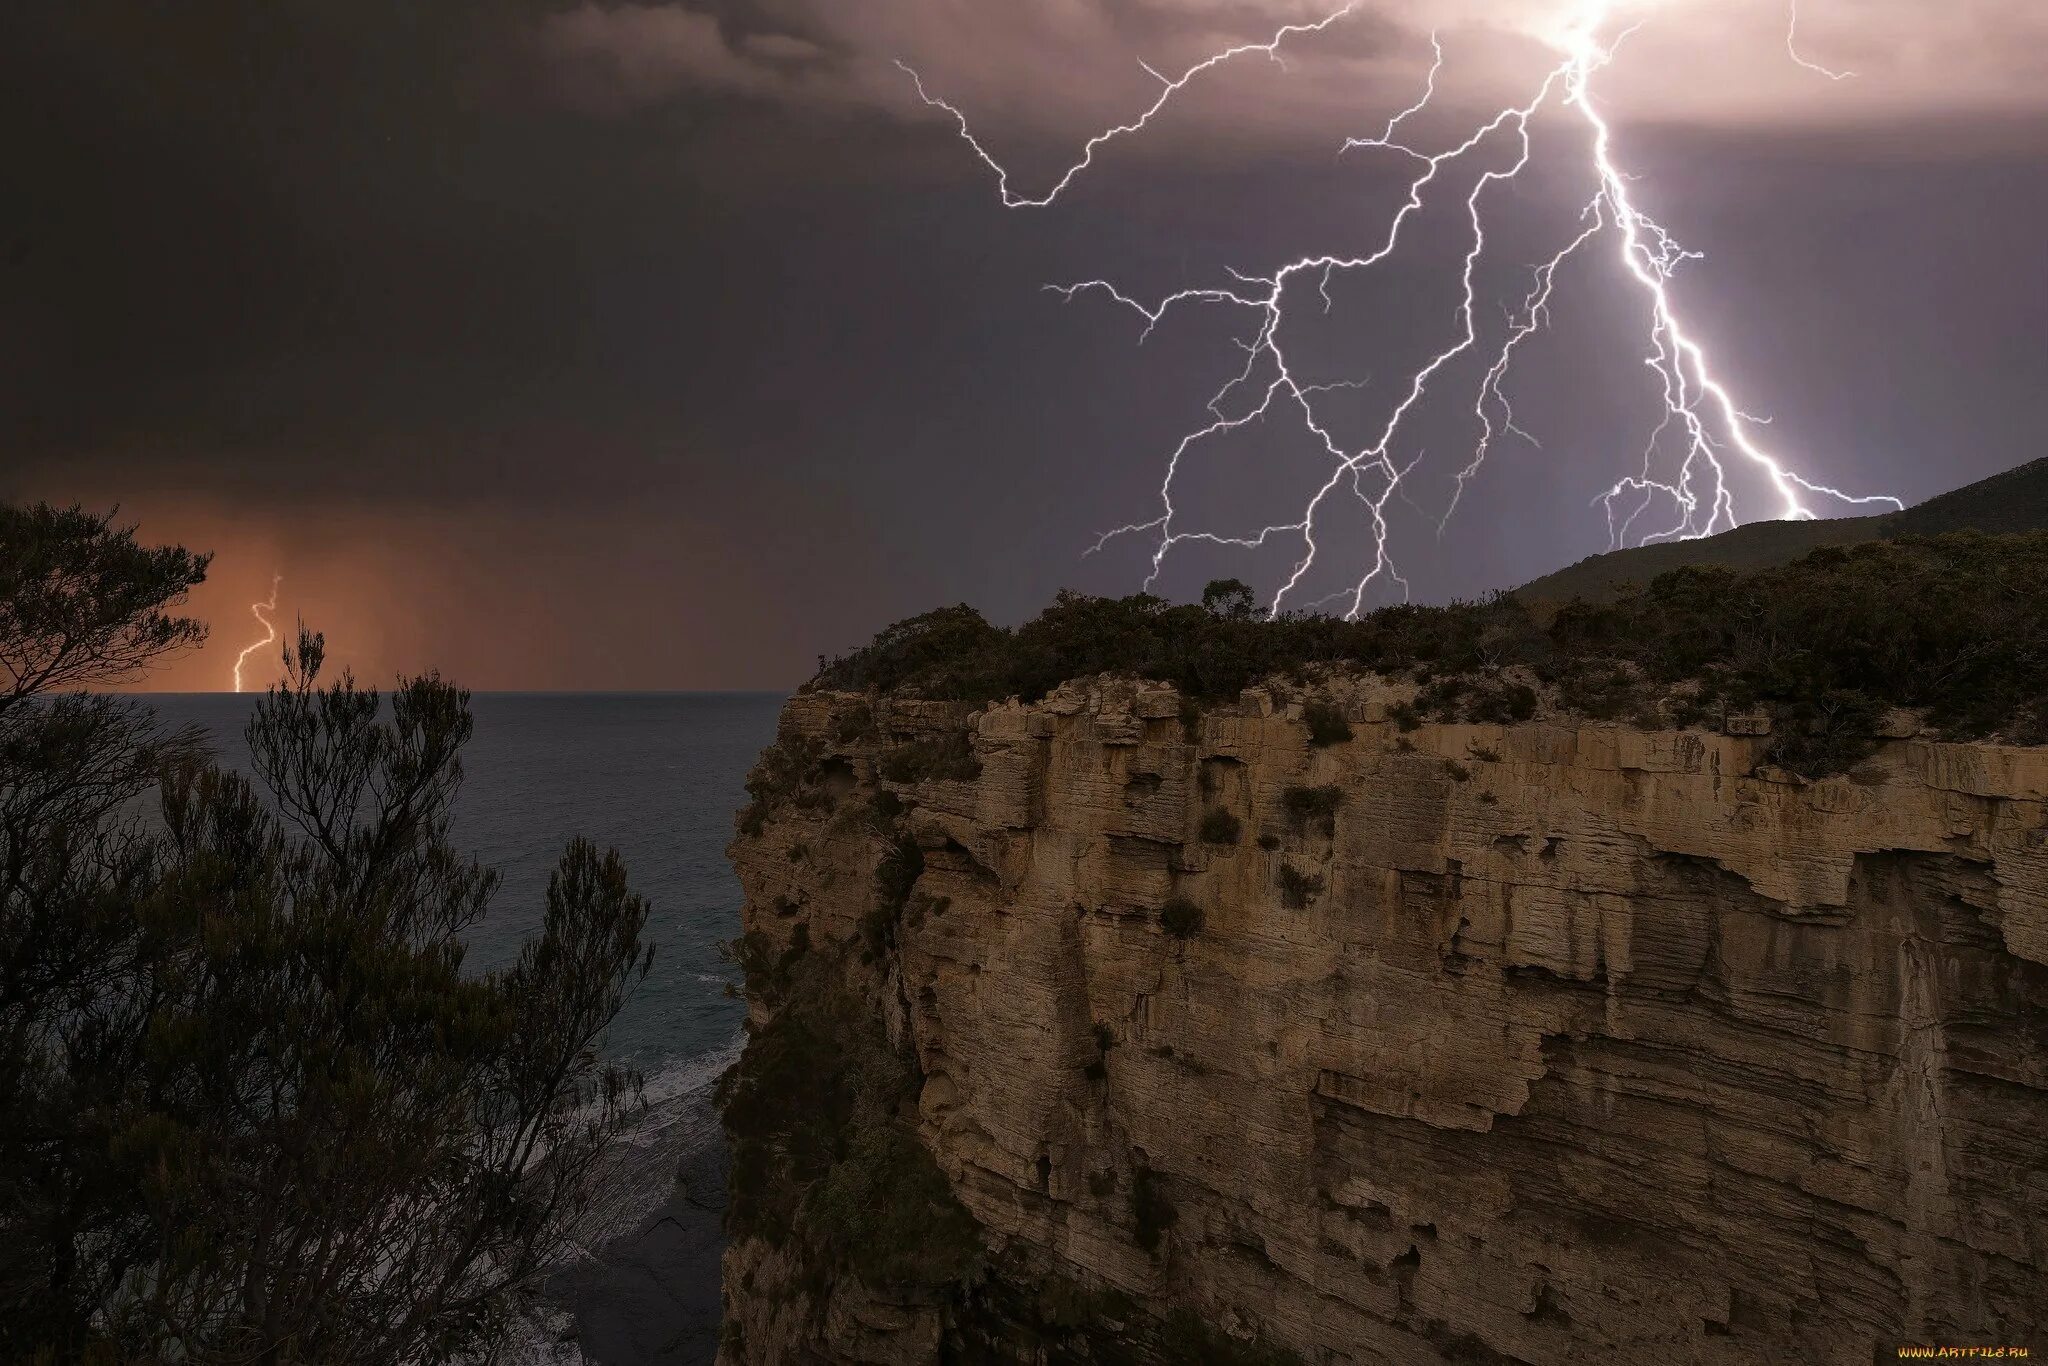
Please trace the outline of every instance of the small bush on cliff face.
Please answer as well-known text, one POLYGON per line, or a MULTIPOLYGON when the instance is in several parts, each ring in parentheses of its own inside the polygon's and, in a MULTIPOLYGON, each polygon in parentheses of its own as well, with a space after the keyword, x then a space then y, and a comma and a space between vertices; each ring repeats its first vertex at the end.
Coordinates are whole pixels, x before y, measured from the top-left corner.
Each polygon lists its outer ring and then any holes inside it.
POLYGON ((1341 788, 1334 786, 1311 787, 1292 786, 1282 793, 1282 804, 1292 826, 1297 832, 1314 828, 1326 837, 1333 837, 1335 833, 1335 817, 1345 798, 1341 788))
POLYGON ((1354 735, 1347 718, 1339 707, 1325 701, 1313 701, 1304 707, 1304 720, 1312 746, 1323 747, 1350 741, 1354 735))
POLYGON ((1325 886, 1324 879, 1319 875, 1302 873, 1291 865, 1283 863, 1278 874, 1283 904, 1290 909, 1305 909, 1313 897, 1321 893, 1325 886))
POLYGON ((902 922, 913 929, 920 928, 929 916, 944 916, 951 906, 950 898, 935 896, 921 892, 911 895, 903 913, 902 922))
POLYGON ((1210 808, 1203 817, 1199 831, 1200 839, 1205 843, 1221 845, 1234 845, 1240 840, 1242 828, 1241 823, 1235 815, 1225 808, 1210 808))
POLYGON ((1166 902, 1160 913, 1161 926, 1167 934, 1180 939, 1190 938, 1199 933, 1203 926, 1205 917, 1201 908, 1189 899, 1182 897, 1176 897, 1166 902))

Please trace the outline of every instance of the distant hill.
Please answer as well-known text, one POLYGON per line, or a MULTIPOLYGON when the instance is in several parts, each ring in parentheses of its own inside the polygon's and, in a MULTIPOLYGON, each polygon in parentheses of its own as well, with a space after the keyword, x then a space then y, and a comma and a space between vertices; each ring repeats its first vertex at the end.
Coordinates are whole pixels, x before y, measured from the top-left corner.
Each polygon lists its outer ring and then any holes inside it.
POLYGON ((1785 521, 1757 522, 1702 540, 1655 544, 1594 556, 1522 586, 1514 594, 1526 601, 1566 602, 1576 599, 1605 601, 1679 567, 1695 564, 1717 565, 1742 570, 1758 570, 1788 563, 1816 549, 1909 534, 1936 534, 1970 529, 1997 534, 2048 529, 2048 457, 1936 497, 1903 512, 1880 516, 1803 522, 1785 521))
POLYGON ((1976 530, 1988 533, 2012 533, 2048 529, 2048 457, 1936 497, 1903 512, 1879 519, 1885 523, 1884 535, 1933 534, 1962 530, 1976 530))

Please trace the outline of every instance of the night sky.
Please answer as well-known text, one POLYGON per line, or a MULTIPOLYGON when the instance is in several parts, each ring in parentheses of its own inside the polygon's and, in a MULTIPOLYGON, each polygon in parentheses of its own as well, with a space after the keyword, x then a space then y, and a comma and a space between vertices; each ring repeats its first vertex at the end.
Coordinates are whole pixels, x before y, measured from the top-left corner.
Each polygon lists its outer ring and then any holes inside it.
MULTIPOLYGON (((541 0, 15 1, 0 18, 0 122, 8 209, 0 221, 0 496, 120 506, 145 534, 217 552, 196 604, 216 639, 153 685, 220 688, 275 572, 285 617, 303 616, 366 681, 431 667, 477 689, 784 687, 893 619, 961 599, 1013 622, 1065 588, 1126 593, 1144 578, 1147 547, 1133 538, 1084 559, 1098 531, 1154 516, 1161 462, 1241 357, 1242 318, 1191 310, 1138 344, 1142 322, 1100 300, 1063 301, 1042 284, 1103 276, 1144 297, 1379 239, 1411 173, 1396 157, 1336 153, 1417 96, 1437 25, 1448 50, 1444 112, 1414 130, 1439 142, 1538 60, 1534 0, 1371 0, 1326 34, 1198 83, 1143 137, 1115 144, 1055 208, 1010 212, 951 124, 920 105, 892 59, 910 60, 1035 191, 1092 131, 1142 110, 1159 89, 1138 59, 1169 71, 1327 8, 1281 0, 773 0, 576 8, 541 0)), ((1775 449, 1822 481, 1913 501, 2042 455, 2048 215, 2048 7, 2031 0, 1805 0, 1800 52, 1858 75, 1835 83, 1790 61, 1780 0, 1663 0, 1600 88, 1640 202, 1692 250, 1675 295, 1775 449)), ((1407 455, 1438 452, 1415 476, 1400 548, 1419 599, 1513 585, 1608 546, 1595 495, 1636 466, 1653 418, 1641 305, 1604 249, 1581 259, 1512 385, 1520 419, 1544 445, 1499 445, 1441 539, 1434 527, 1473 436, 1469 377, 1419 419, 1407 455)), ((1396 269, 1345 286, 1313 349, 1328 379, 1374 378, 1355 398, 1361 422, 1454 321, 1466 181, 1423 221, 1396 269)), ((1489 326, 1589 186, 1576 124, 1538 124, 1544 166, 1504 193, 1482 314, 1489 326)), ((1262 521, 1320 468, 1297 432, 1275 426, 1206 455, 1186 487, 1190 516, 1262 521)), ((1160 591, 1184 597, 1220 573, 1271 586, 1295 558, 1289 546, 1259 555, 1203 550, 1172 561, 1160 591)))

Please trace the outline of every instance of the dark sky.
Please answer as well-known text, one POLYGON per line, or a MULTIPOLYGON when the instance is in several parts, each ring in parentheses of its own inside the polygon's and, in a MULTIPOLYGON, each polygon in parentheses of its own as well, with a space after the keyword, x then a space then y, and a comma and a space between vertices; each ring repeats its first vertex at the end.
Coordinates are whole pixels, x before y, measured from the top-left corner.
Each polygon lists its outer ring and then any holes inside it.
MULTIPOLYGON (((1097 531, 1152 516, 1162 459, 1240 358, 1230 317, 1195 310, 1138 345, 1138 321, 1098 301, 1061 302, 1042 283, 1103 275, 1146 295, 1378 239, 1405 183, 1397 160, 1334 156, 1345 134, 1372 132, 1416 93, 1419 0, 1348 19, 1328 58, 1226 72, 1141 139, 1117 146, 1052 210, 1008 212, 952 127, 917 106, 886 59, 901 46, 1035 188, 1091 130, 1141 109, 1156 89, 1135 58, 1170 64, 1314 12, 1274 0, 1063 0, 1040 13, 1006 0, 878 0, 575 9, 543 0, 423 4, 378 0, 18 0, 0 18, 0 127, 9 209, 0 223, 0 495, 119 505, 145 532, 218 552, 198 604, 217 640, 158 684, 218 688, 269 583, 369 680, 433 666, 476 688, 783 687, 892 619, 961 599, 1004 621, 1031 613, 1061 587, 1130 592, 1145 570, 1136 541, 1082 559, 1097 531)), ((1973 48, 1919 38, 1918 6, 1871 33, 1818 12, 1801 41, 1836 40, 1864 74, 1839 85, 1792 66, 1779 42, 1720 52, 1683 39, 1631 50, 1613 118, 1638 195, 1702 260, 1685 267, 1676 295, 1745 403, 1802 470, 1846 487, 1918 499, 2039 455, 2048 269, 2048 124, 1998 63, 2035 18, 1983 0, 1973 48), (1769 77, 1737 82, 1714 61, 1771 65, 1769 77), (1690 84, 1660 80, 1657 62, 1683 61, 1690 84)), ((1419 471, 1402 556, 1420 598, 1481 593, 1607 547, 1594 495, 1636 464, 1649 427, 1640 304, 1606 251, 1582 259, 1513 385, 1522 420, 1545 446, 1501 445, 1440 541, 1445 467, 1419 471)), ((1397 374, 1451 326, 1465 182, 1424 221, 1398 269, 1348 288, 1315 343, 1328 377, 1397 374)), ((1319 467, 1298 432, 1250 431, 1191 474, 1186 498, 1196 514, 1261 521, 1319 467)), ((1560 210, 1590 192, 1571 123, 1538 126, 1546 166, 1504 196, 1493 294, 1517 292, 1560 210)), ((1293 557, 1191 552, 1161 583, 1178 596, 1225 572, 1271 587, 1293 557)), ((1452 387, 1409 444, 1460 458, 1471 447, 1469 388, 1452 387)), ((1509 71, 1515 43, 1495 34, 1470 44, 1509 71)))

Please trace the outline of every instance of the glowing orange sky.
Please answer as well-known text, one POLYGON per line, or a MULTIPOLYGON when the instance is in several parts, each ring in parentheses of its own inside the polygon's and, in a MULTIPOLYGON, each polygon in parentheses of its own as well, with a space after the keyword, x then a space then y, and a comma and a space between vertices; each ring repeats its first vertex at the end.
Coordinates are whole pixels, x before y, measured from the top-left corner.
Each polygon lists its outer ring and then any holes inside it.
MULTIPOLYGON (((519 690, 790 686, 803 672, 794 662, 770 673, 758 663, 761 641, 746 630, 745 615, 772 623, 742 597, 674 601, 651 620, 644 600, 616 592, 617 584, 717 580, 664 517, 633 524, 608 515, 600 527, 573 515, 466 510, 461 516, 370 508, 332 508, 311 524, 298 512, 230 518, 200 503, 168 499, 124 502, 120 517, 139 524, 139 539, 214 551, 213 567, 185 610, 210 623, 209 641, 136 684, 135 691, 231 691, 234 656, 264 633, 248 606, 267 597, 273 572, 283 575, 276 620, 285 634, 300 620, 325 633, 332 668, 349 668, 365 684, 386 688, 398 675, 434 670, 467 687, 519 690), (461 603, 489 605, 465 615, 461 603)), ((281 675, 279 649, 251 653, 243 672, 250 691, 260 690, 281 675)))

